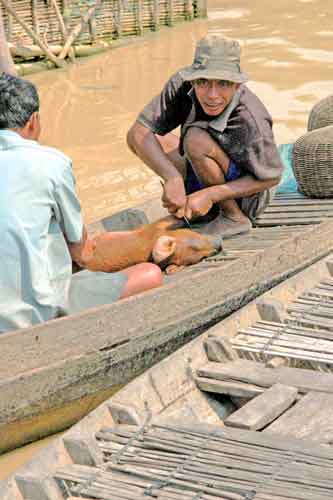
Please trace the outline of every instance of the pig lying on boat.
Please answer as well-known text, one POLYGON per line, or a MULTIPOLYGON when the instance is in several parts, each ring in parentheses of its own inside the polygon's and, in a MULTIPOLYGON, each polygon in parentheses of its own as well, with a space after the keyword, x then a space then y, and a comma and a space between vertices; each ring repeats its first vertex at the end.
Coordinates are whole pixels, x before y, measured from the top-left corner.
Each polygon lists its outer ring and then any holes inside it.
POLYGON ((168 273, 174 272, 185 266, 197 263, 206 257, 216 254, 221 248, 221 237, 204 236, 194 231, 181 227, 183 223, 173 216, 169 216, 157 221, 129 231, 109 232, 102 233, 87 241, 84 251, 83 267, 92 271, 115 272, 139 263, 152 261, 157 264, 168 273))

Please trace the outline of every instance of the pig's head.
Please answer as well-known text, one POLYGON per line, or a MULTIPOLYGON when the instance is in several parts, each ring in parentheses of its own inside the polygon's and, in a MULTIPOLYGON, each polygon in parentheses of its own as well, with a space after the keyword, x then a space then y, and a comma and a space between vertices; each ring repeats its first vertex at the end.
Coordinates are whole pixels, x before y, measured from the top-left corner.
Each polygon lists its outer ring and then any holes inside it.
POLYGON ((175 229, 167 232, 156 240, 153 248, 152 255, 153 261, 157 264, 169 274, 176 271, 185 266, 196 264, 204 258, 215 254, 221 250, 222 246, 222 239, 219 237, 204 236, 189 229, 175 229))

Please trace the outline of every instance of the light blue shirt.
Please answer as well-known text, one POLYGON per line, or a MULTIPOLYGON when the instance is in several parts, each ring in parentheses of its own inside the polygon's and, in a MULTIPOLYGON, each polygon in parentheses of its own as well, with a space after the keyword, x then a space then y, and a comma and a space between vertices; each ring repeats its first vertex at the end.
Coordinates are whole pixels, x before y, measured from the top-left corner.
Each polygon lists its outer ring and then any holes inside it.
POLYGON ((81 240, 83 227, 80 204, 75 191, 75 183, 70 159, 58 150, 42 146, 36 142, 24 139, 17 133, 7 130, 0 130, 0 301, 0 332, 27 327, 56 317, 61 311, 66 310, 71 277, 72 263, 65 238, 70 242, 77 242, 81 240))

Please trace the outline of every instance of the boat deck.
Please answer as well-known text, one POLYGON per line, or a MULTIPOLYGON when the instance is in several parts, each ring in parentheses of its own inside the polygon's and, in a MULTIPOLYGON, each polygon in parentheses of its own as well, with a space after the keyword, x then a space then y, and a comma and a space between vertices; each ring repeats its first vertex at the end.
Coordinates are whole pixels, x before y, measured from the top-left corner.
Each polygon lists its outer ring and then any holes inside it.
POLYGON ((149 429, 133 427, 129 429, 123 426, 102 429, 96 436, 102 455, 102 463, 94 466, 73 465, 60 468, 54 475, 65 494, 64 499, 72 495, 73 500, 79 496, 90 499, 119 500, 146 500, 153 497, 162 500, 266 500, 297 499, 308 500, 333 498, 333 451, 310 442, 265 435, 249 431, 241 431, 228 428, 222 430, 213 426, 172 424, 166 425, 153 424, 149 429))
POLYGON ((306 197, 299 193, 290 193, 288 194, 277 194, 270 204, 258 218, 254 226, 249 233, 232 238, 224 240, 223 245, 223 252, 217 255, 206 259, 200 263, 190 267, 186 268, 179 273, 165 279, 166 283, 179 280, 185 275, 193 275, 200 270, 215 268, 221 268, 231 262, 243 257, 249 256, 255 253, 259 254, 266 249, 296 236, 304 231, 306 226, 313 226, 333 217, 333 199, 311 199, 306 197))
MULTIPOLYGON (((280 334, 290 335, 283 329, 297 308, 302 307, 301 320, 310 312, 315 320, 319 318, 310 307, 319 311, 317 302, 303 304, 305 297, 323 298, 326 307, 333 299, 326 288, 333 265, 332 256, 319 261, 265 293, 260 299, 245 306, 134 380, 69 431, 0 488, 0 495, 3 500, 98 500, 141 500, 151 497, 163 500, 250 500, 319 500, 333 497, 333 451, 330 446, 333 434, 333 375, 328 364, 312 363, 307 347, 297 358, 283 351, 269 352, 280 334), (267 338, 259 352, 250 353, 237 345, 237 337, 260 325, 265 327, 279 324, 272 336, 267 338)), ((302 325, 313 348, 321 335, 328 339, 332 329, 315 327, 312 338, 306 325, 302 325)))

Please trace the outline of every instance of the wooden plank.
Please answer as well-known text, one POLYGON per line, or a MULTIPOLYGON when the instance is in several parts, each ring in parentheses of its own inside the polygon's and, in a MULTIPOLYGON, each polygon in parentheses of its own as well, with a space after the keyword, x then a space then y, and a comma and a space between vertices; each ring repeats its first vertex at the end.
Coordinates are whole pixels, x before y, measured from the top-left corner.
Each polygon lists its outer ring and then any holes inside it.
POLYGON ((252 430, 260 430, 281 415, 296 399, 297 393, 297 388, 279 384, 275 384, 270 388, 265 391, 260 395, 254 398, 245 405, 228 417, 225 421, 225 425, 252 430))
POLYGON ((298 219, 309 219, 310 222, 320 219, 329 218, 333 216, 333 211, 328 211, 310 212, 312 211, 307 212, 302 210, 295 212, 291 215, 288 210, 283 210, 276 213, 268 213, 264 212, 260 215, 258 217, 259 220, 265 219, 266 220, 271 220, 273 221, 277 219, 285 220, 291 219, 296 221, 297 224, 298 219))
POLYGON ((304 438, 322 442, 331 443, 333 440, 333 395, 314 392, 310 392, 299 401, 295 406, 288 410, 279 418, 265 429, 263 432, 267 434, 271 433, 305 439, 304 438))
POLYGON ((300 393, 314 392, 333 393, 333 374, 323 373, 306 369, 281 366, 276 368, 268 368, 262 363, 241 359, 240 360, 223 364, 210 362, 203 367, 197 370, 198 381, 200 377, 227 382, 246 383, 257 387, 268 388, 275 384, 290 385, 297 388, 300 393))
POLYGON ((203 391, 221 394, 228 395, 235 397, 242 397, 250 399, 263 392, 262 388, 254 385, 234 382, 227 382, 201 377, 196 377, 195 380, 197 385, 199 389, 203 391))
POLYGON ((313 225, 318 224, 323 221, 319 217, 317 220, 306 218, 277 218, 273 220, 267 219, 263 217, 258 217, 255 222, 255 225, 260 227, 271 226, 274 224, 278 226, 285 225, 293 226, 297 224, 300 225, 313 225))
POLYGON ((333 201, 329 204, 318 204, 318 202, 314 203, 293 203, 289 204, 279 203, 273 203, 269 205, 261 215, 269 213, 277 213, 281 212, 288 213, 302 212, 308 215, 311 215, 311 213, 322 212, 333 212, 333 201))

